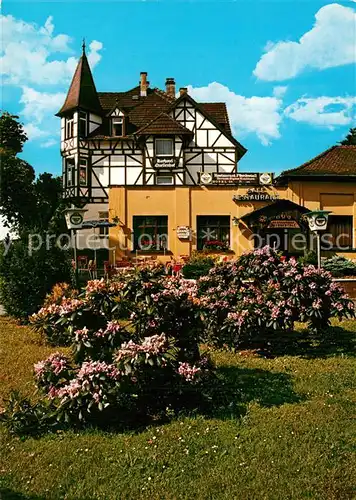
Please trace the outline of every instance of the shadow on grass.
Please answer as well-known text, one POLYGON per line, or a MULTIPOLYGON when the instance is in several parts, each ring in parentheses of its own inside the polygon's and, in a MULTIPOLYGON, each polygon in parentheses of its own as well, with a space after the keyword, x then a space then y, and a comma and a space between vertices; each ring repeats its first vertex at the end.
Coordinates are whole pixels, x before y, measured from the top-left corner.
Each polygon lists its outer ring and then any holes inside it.
POLYGON ((211 409, 207 408, 209 416, 216 418, 223 418, 240 417, 247 413, 247 404, 254 402, 265 407, 279 406, 288 403, 293 403, 300 402, 303 398, 294 391, 291 375, 288 374, 271 372, 267 370, 259 369, 242 368, 233 366, 223 366, 218 369, 216 379, 210 385, 206 395, 211 400, 211 409))
POLYGON ((45 500, 45 498, 46 497, 29 494, 25 494, 20 492, 17 492, 8 488, 0 488, 0 499, 3 500, 45 500))
POLYGON ((299 356, 307 358, 319 358, 344 355, 356 357, 356 332, 347 330, 340 327, 335 326, 327 329, 323 332, 318 334, 312 334, 307 330, 288 332, 284 332, 269 340, 268 348, 260 350, 259 354, 263 356, 272 357, 276 356, 291 355, 299 356))

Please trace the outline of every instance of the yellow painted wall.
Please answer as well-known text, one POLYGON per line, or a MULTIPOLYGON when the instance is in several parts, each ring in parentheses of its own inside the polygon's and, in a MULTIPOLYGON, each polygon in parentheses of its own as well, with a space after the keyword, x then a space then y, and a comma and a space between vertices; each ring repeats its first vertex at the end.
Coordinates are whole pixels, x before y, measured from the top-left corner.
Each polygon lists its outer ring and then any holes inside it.
MULTIPOLYGON (((251 239, 252 232, 242 224, 234 225, 232 217, 240 217, 266 205, 266 202, 233 202, 233 195, 244 195, 250 187, 185 186, 177 187, 135 186, 121 187, 110 187, 109 200, 109 218, 119 217, 122 225, 110 229, 110 248, 115 250, 115 258, 132 256, 133 216, 138 215, 168 215, 168 227, 169 249, 173 256, 188 255, 196 248, 196 241, 194 235, 196 231, 196 221, 198 215, 227 215, 231 217, 231 232, 230 236, 231 248, 236 256, 253 247, 251 239), (176 235, 176 226, 190 226, 193 232, 192 242, 178 239, 176 235)), ((288 199, 311 210, 320 209, 332 210, 334 215, 353 215, 356 222, 356 184, 349 183, 321 182, 307 182, 293 181, 286 187, 267 187, 264 191, 274 194, 278 194, 280 199, 288 199)), ((354 248, 356 245, 356 229, 354 223, 354 248)), ((349 257, 356 258, 356 254, 347 253, 349 257)))

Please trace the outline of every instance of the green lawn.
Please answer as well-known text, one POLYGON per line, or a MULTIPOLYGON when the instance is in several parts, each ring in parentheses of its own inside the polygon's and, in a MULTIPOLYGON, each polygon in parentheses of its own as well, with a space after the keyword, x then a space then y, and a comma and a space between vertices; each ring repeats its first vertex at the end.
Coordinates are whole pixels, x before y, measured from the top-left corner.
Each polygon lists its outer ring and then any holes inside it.
MULTIPOLYGON (((294 346, 278 344, 278 355, 273 358, 264 358, 248 353, 241 355, 219 352, 214 356, 225 384, 221 394, 226 394, 224 405, 212 418, 184 418, 162 426, 149 428, 142 432, 112 435, 101 432, 64 433, 22 440, 9 436, 4 429, 0 434, 0 449, 1 499, 70 499, 75 500, 108 499, 241 499, 245 500, 276 499, 356 499, 356 337, 356 322, 346 321, 321 345, 317 343, 312 346, 296 333, 294 346)), ((25 327, 19 327, 5 318, 0 318, 0 396, 5 397, 13 387, 25 392, 32 391, 32 364, 55 350, 42 345, 37 336, 25 327)))

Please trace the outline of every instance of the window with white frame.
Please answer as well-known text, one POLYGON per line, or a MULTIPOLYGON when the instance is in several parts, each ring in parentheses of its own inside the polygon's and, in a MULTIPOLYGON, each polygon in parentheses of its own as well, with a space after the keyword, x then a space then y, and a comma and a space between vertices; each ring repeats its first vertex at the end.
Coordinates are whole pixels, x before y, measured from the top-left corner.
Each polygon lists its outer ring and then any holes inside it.
POLYGON ((123 136, 124 134, 124 121, 123 117, 116 117, 112 118, 112 136, 119 137, 123 136))
POLYGON ((79 137, 83 138, 87 136, 87 114, 88 113, 81 111, 79 113, 79 137))
POLYGON ((156 184, 159 185, 173 185, 174 183, 173 175, 160 175, 156 177, 156 184))
POLYGON ((73 158, 66 158, 65 161, 65 166, 66 184, 67 188, 75 185, 75 159, 73 158))
POLYGON ((86 158, 80 158, 79 163, 79 184, 82 186, 86 186, 88 181, 88 162, 86 158))
POLYGON ((72 138, 74 135, 74 119, 73 115, 66 117, 66 127, 65 132, 66 130, 65 137, 67 139, 72 138))
POLYGON ((173 156, 174 149, 173 146, 173 139, 167 138, 157 138, 155 141, 155 152, 156 156, 173 156))

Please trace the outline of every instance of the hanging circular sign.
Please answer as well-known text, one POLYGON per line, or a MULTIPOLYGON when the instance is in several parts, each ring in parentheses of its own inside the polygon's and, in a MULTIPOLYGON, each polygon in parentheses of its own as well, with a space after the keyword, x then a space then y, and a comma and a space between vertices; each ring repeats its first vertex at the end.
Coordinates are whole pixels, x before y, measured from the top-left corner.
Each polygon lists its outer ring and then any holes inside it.
POLYGON ((74 212, 74 213, 70 215, 70 220, 71 224, 76 225, 81 225, 83 221, 83 216, 78 212, 74 212))
POLYGON ((264 185, 268 185, 272 184, 272 175, 269 173, 262 173, 261 175, 260 173, 259 180, 260 184, 264 185))
POLYGON ((324 216, 319 216, 315 218, 315 225, 319 227, 321 227, 325 226, 327 222, 327 218, 324 216))
POLYGON ((203 184, 210 184, 212 181, 212 175, 210 173, 206 172, 200 172, 200 182, 203 184))

